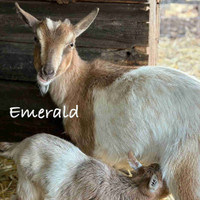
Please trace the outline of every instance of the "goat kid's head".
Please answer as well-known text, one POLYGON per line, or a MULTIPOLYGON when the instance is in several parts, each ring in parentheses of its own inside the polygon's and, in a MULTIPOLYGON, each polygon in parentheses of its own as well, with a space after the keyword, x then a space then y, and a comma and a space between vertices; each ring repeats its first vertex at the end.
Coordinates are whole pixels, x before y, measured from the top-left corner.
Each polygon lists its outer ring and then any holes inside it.
POLYGON ((143 195, 147 196, 150 199, 160 199, 165 197, 170 194, 169 193, 168 188, 165 181, 162 179, 162 175, 159 164, 157 164, 155 163, 148 166, 142 166, 142 165, 136 158, 131 151, 128 154, 128 160, 129 164, 135 171, 132 175, 133 182, 137 184, 139 189, 143 195))
POLYGON ((15 4, 17 12, 24 22, 30 26, 35 34, 35 38, 34 63, 37 73, 37 80, 41 90, 43 94, 47 93, 50 84, 54 79, 60 75, 65 72, 70 65, 72 61, 73 55, 73 50, 75 45, 75 41, 77 37, 81 34, 89 27, 96 17, 98 13, 99 9, 98 8, 94 10, 87 16, 75 25, 71 24, 69 19, 65 19, 63 22, 59 21, 54 21, 48 18, 42 21, 40 21, 33 16, 22 9, 20 7, 17 2, 15 4))

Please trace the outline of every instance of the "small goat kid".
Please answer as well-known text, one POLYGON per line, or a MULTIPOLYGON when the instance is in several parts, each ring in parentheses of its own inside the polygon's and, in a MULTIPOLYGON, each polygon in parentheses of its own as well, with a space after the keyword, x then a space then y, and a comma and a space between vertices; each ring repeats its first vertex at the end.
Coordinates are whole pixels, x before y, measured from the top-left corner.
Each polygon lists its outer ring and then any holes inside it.
POLYGON ((22 200, 51 200, 87 200, 91 199, 96 200, 155 200, 164 197, 168 194, 168 190, 166 184, 162 179, 162 175, 158 164, 152 164, 147 167, 142 167, 137 161, 131 153, 129 153, 130 164, 137 170, 132 177, 127 177, 116 170, 103 163, 88 156, 83 153, 76 147, 70 143, 57 137, 46 134, 38 134, 28 138, 19 143, 0 143, 0 155, 10 158, 13 158, 17 165, 19 179, 17 187, 17 195, 11 199, 22 200))
POLYGON ((113 165, 126 159, 128 150, 133 151, 138 158, 145 164, 156 162, 160 163, 161 168, 170 190, 173 194, 176 200, 200 200, 200 150, 199 146, 200 130, 200 82, 194 78, 187 75, 179 71, 168 68, 160 67, 142 67, 138 68, 116 65, 103 61, 99 59, 89 62, 84 61, 79 57, 75 47, 75 39, 90 26, 97 15, 99 9, 96 9, 74 26, 73 26, 67 18, 64 22, 59 21, 55 22, 48 18, 42 21, 40 21, 20 8, 18 4, 16 4, 17 11, 22 18, 34 31, 36 40, 35 47, 34 63, 38 74, 37 79, 43 93, 46 93, 49 89, 51 97, 57 105, 61 108, 65 105, 68 111, 78 105, 79 107, 79 118, 65 119, 64 122, 65 129, 71 138, 84 153, 101 159, 113 165))

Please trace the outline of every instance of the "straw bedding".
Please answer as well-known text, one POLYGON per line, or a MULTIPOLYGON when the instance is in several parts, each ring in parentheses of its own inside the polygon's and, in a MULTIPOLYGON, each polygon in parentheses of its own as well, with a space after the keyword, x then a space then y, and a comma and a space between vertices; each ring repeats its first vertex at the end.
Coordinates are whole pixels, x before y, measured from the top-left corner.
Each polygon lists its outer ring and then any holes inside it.
POLYGON ((15 193, 17 181, 17 178, 16 167, 13 161, 12 160, 8 160, 4 158, 0 157, 0 200, 8 200, 10 196, 15 193))

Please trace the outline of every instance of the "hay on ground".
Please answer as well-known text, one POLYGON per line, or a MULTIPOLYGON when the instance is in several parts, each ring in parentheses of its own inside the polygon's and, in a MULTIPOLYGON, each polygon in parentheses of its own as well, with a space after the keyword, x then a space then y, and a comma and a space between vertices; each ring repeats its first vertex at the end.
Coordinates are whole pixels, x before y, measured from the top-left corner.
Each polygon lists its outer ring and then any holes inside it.
POLYGON ((12 160, 8 160, 0 157, 0 200, 8 200, 15 192, 16 191, 17 177, 16 167, 13 161, 12 160))
POLYGON ((199 38, 192 34, 188 31, 186 35, 183 37, 172 39, 166 37, 162 37, 160 40, 159 47, 159 57, 157 65, 161 65, 178 69, 185 72, 198 78, 200 78, 200 38, 199 38))

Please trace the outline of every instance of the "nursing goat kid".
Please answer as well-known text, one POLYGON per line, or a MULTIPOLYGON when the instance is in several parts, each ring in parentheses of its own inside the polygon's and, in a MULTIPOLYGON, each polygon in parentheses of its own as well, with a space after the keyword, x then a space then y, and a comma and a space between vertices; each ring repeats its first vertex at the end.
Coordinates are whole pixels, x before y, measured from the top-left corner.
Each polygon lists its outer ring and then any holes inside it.
POLYGON ((76 147, 70 143, 57 137, 46 134, 37 134, 26 139, 19 143, 0 143, 0 155, 10 158, 13 158, 16 163, 19 177, 17 188, 17 196, 11 198, 14 200, 78 200, 87 200, 91 199, 96 200, 156 200, 166 196, 168 194, 168 190, 166 184, 162 179, 161 171, 158 164, 152 164, 148 167, 144 167, 139 163, 137 161, 131 152, 129 152, 129 162, 137 171, 131 175, 133 177, 128 177, 105 164, 84 154, 76 147))
POLYGON ((88 62, 82 60, 79 56, 75 47, 75 39, 88 28, 98 14, 98 8, 93 11, 76 25, 72 25, 68 19, 62 21, 54 21, 48 18, 40 21, 20 8, 18 4, 16 4, 17 11, 21 17, 33 30, 35 34, 35 41, 34 63, 37 73, 37 80, 42 92, 45 93, 49 90, 51 96, 54 102, 61 108, 66 105, 66 112, 79 105, 78 118, 65 118, 64 123, 65 129, 72 139, 82 151, 88 155, 99 158, 112 165, 114 165, 127 159, 127 152, 133 151, 140 161, 146 164, 158 162, 162 168, 163 176, 166 180, 170 190, 173 194, 176 200, 195 200, 200 199, 200 149, 199 145, 200 133, 200 82, 194 78, 174 69, 162 67, 150 67, 146 66, 138 68, 117 65, 98 59, 88 62))

